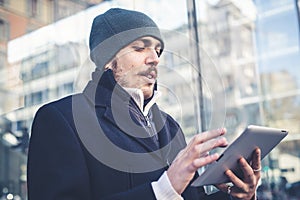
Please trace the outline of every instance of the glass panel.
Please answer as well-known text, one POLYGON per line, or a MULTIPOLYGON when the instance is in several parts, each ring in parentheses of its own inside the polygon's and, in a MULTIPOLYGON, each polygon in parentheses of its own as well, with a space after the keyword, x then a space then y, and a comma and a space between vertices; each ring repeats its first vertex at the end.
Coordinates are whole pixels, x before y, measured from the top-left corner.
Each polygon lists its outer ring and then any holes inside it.
MULTIPOLYGON (((263 162, 262 180, 258 192, 258 197, 266 199, 288 199, 296 198, 292 191, 300 191, 295 184, 300 181, 300 123, 300 64, 299 3, 295 0, 247 0, 239 1, 203 0, 195 1, 197 22, 193 24, 187 16, 192 13, 188 8, 188 0, 113 0, 109 1, 95 0, 83 0, 79 1, 69 0, 54 1, 42 0, 29 0, 9 1, 0 1, 0 6, 6 5, 3 14, 0 8, 0 26, 0 106, 1 118, 7 120, 11 125, 0 124, 0 137, 4 129, 14 130, 24 126, 30 130, 33 118, 37 109, 45 103, 59 99, 74 92, 81 92, 90 79, 95 67, 89 57, 88 37, 93 17, 112 7, 119 7, 141 11, 151 16, 161 29, 164 37, 165 47, 159 66, 158 89, 163 93, 158 102, 159 106, 177 120, 185 134, 187 141, 201 130, 218 128, 224 126, 229 130, 226 136, 231 142, 248 124, 253 124, 284 128, 290 131, 288 136, 263 162), (198 32, 198 41, 194 35, 198 32)), ((12 192, 23 199, 27 197, 26 182, 26 152, 6 147, 0 140, 0 199, 1 191, 12 192)))

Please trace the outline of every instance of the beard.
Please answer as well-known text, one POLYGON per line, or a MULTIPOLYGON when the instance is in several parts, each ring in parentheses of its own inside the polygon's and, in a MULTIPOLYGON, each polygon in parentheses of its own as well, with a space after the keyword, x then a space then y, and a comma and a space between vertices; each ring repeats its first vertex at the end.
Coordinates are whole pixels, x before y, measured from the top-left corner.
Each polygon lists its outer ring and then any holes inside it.
POLYGON ((122 66, 118 65, 117 61, 115 59, 112 63, 112 68, 115 79, 119 85, 123 87, 136 88, 140 89, 146 85, 150 86, 154 84, 157 78, 158 70, 157 72, 157 67, 153 65, 149 66, 145 65, 141 66, 132 66, 128 68, 127 69, 122 66))

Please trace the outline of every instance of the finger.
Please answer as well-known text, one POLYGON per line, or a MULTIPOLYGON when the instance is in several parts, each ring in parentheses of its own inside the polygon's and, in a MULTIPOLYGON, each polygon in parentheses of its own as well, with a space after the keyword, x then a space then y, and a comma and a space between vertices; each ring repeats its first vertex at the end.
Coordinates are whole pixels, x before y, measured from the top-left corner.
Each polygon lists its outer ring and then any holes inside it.
POLYGON ((206 157, 209 155, 209 151, 216 147, 225 145, 226 143, 227 145, 227 141, 225 137, 221 137, 219 138, 213 139, 203 143, 199 144, 195 144, 194 146, 190 146, 189 148, 185 149, 184 150, 182 155, 187 156, 189 161, 193 162, 194 159, 197 159, 202 157, 206 157))
POLYGON ((226 133, 226 129, 224 128, 220 128, 222 129, 218 129, 201 133, 194 136, 190 142, 188 144, 184 150, 188 152, 192 150, 190 149, 195 147, 195 145, 200 144, 207 141, 220 136, 225 134, 226 133))
POLYGON ((256 185, 252 184, 245 184, 241 182, 240 184, 233 184, 235 183, 229 184, 227 185, 227 189, 225 191, 223 190, 225 189, 221 190, 229 194, 233 197, 237 198, 238 199, 253 199, 253 197, 255 194, 256 189, 256 185))
POLYGON ((256 178, 254 174, 253 170, 246 160, 244 158, 240 158, 242 159, 239 159, 239 164, 241 171, 242 169, 243 174, 243 178, 241 179, 234 174, 231 170, 227 170, 225 173, 234 184, 235 185, 240 189, 247 188, 247 185, 251 188, 254 184, 255 186, 256 178))
POLYGON ((197 169, 211 163, 215 161, 219 158, 219 154, 215 153, 210 155, 209 155, 205 157, 201 157, 194 160, 192 164, 193 169, 197 169))
POLYGON ((258 148, 256 148, 253 153, 252 156, 252 163, 251 165, 255 174, 260 173, 261 167, 261 150, 258 148))
POLYGON ((203 143, 199 144, 195 146, 195 149, 198 153, 197 157, 201 157, 201 155, 203 155, 207 156, 207 153, 213 149, 217 147, 219 147, 227 145, 228 143, 225 137, 220 137, 218 138, 212 139, 203 143))
POLYGON ((246 158, 242 158, 238 160, 241 171, 242 169, 243 175, 243 181, 249 183, 253 183, 255 180, 254 172, 252 168, 249 164, 245 159, 246 158))
POLYGON ((245 188, 245 183, 230 170, 227 170, 225 173, 230 180, 236 187, 241 189, 244 188, 245 188))
POLYGON ((202 151, 204 152, 200 153, 199 157, 205 157, 209 155, 209 151, 202 151))
POLYGON ((224 128, 219 128, 221 129, 217 129, 209 131, 208 131, 195 135, 192 141, 191 140, 192 145, 199 144, 205 142, 214 138, 216 138, 225 134, 226 133, 226 129, 224 128))

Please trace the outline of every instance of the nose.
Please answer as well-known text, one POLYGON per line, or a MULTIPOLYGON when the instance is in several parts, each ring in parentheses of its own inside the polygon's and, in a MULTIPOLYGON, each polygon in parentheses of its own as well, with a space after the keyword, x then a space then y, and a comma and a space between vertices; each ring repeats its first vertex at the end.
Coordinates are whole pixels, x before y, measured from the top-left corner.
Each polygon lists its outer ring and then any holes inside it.
POLYGON ((158 65, 159 61, 159 57, 157 51, 153 48, 148 48, 147 51, 146 62, 145 60, 146 64, 150 64, 155 66, 158 65))

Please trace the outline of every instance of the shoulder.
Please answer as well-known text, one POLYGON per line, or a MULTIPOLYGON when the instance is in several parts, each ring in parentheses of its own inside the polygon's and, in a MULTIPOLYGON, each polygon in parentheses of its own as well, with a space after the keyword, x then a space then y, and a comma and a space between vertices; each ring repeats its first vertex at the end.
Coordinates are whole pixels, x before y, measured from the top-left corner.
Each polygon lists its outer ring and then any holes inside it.
POLYGON ((47 103, 43 105, 37 110, 36 115, 40 114, 38 113, 49 112, 59 112, 65 115, 72 113, 72 109, 73 105, 72 106, 73 99, 78 97, 79 96, 83 96, 83 95, 79 93, 79 94, 70 95, 60 99, 47 103))
MULTIPOLYGON (((38 109, 35 114, 33 121, 32 126, 43 125, 44 125, 50 122, 53 124, 59 124, 64 123, 73 126, 74 110, 74 108, 79 108, 83 107, 81 105, 74 105, 73 103, 74 99, 80 99, 77 97, 83 97, 83 95, 81 94, 74 94, 49 103, 45 104, 38 109)), ((82 105, 82 101, 80 101, 81 103, 82 105)), ((77 103, 78 104, 78 101, 76 101, 77 103)))

